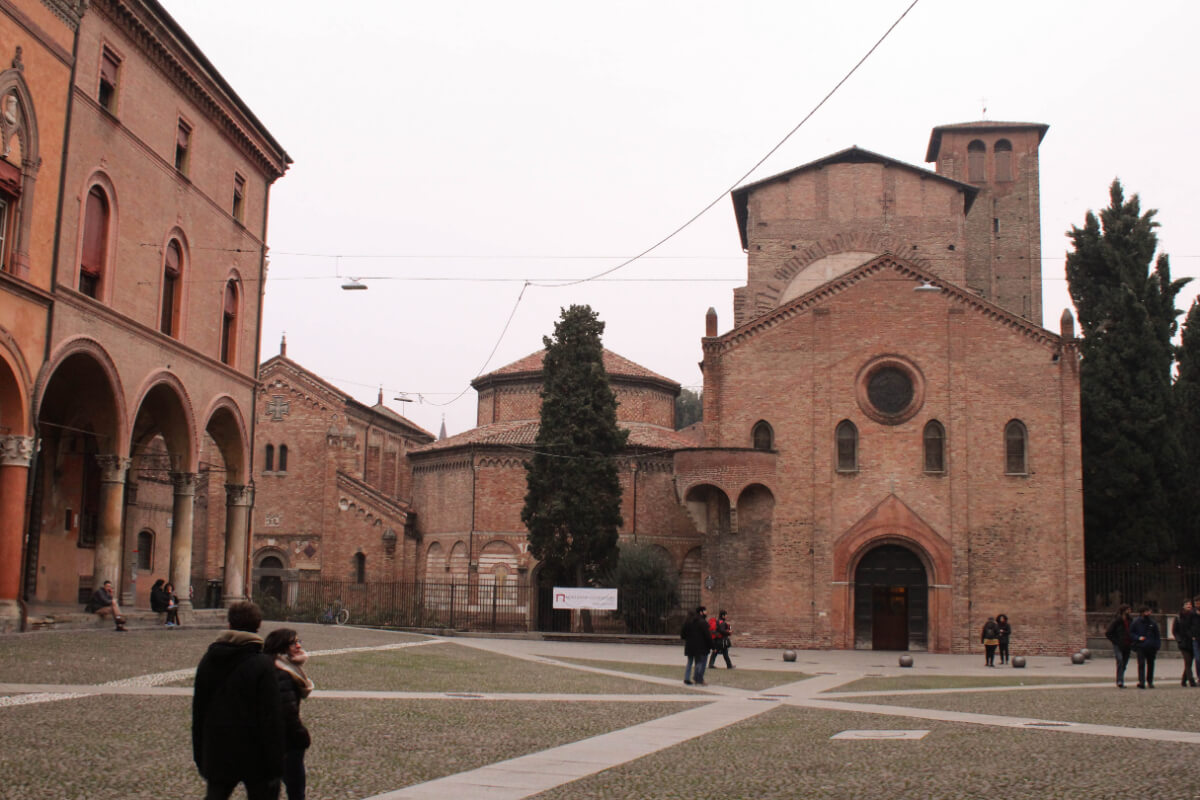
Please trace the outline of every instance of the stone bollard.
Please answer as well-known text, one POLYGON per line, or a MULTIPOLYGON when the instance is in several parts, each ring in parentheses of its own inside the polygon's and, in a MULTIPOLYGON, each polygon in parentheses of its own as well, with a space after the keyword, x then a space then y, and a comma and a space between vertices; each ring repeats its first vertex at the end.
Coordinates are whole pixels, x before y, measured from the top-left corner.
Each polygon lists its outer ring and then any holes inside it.
POLYGON ((1076 652, 1071 655, 1071 663, 1074 665, 1079 665, 1084 664, 1086 659, 1082 652, 1076 652))
POLYGON ((914 660, 912 656, 908 654, 904 654, 899 657, 899 666, 903 668, 910 668, 914 665, 914 660))
POLYGON ((1080 651, 1083 655, 1085 660, 1091 660, 1092 656, 1092 652, 1088 648, 1084 647, 1080 651))
POLYGON ((783 660, 786 662, 795 662, 797 658, 797 653, 793 650, 786 650, 783 654, 783 660))
POLYGON ((1026 665, 1026 661, 1025 657, 1021 656, 1016 656, 1011 659, 1011 661, 1013 668, 1024 668, 1026 665))

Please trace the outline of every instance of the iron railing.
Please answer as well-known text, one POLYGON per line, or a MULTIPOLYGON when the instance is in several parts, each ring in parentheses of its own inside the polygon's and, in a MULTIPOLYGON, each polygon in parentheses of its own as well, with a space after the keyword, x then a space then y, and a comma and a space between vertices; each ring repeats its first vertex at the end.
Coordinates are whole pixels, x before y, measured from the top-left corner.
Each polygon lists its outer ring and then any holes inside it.
MULTIPOLYGON (((552 590, 510 581, 504 584, 426 581, 376 582, 284 580, 270 592, 256 591, 255 598, 269 619, 303 622, 325 621, 327 610, 348 609, 350 624, 406 628, 442 628, 490 632, 571 631, 571 612, 552 609, 552 590)), ((590 629, 595 633, 658 634, 678 632, 685 609, 697 605, 699 589, 694 592, 683 592, 683 599, 657 592, 641 596, 624 593, 620 597, 618 611, 591 611, 590 629)))
POLYGON ((1090 564, 1086 568, 1086 611, 1114 611, 1122 604, 1128 604, 1136 610, 1144 605, 1155 611, 1178 612, 1183 599, 1200 595, 1200 567, 1188 565, 1163 566, 1134 564, 1129 565, 1090 564))

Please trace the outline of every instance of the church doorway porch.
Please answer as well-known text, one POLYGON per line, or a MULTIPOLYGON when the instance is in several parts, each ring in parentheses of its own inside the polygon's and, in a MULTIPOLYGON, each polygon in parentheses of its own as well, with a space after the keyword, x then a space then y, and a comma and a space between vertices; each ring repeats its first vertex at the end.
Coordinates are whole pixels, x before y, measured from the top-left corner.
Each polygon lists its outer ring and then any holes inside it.
POLYGON ((861 560, 855 572, 854 606, 855 648, 879 650, 926 650, 928 645, 928 581, 925 568, 917 554, 901 545, 885 544, 871 549, 861 560))

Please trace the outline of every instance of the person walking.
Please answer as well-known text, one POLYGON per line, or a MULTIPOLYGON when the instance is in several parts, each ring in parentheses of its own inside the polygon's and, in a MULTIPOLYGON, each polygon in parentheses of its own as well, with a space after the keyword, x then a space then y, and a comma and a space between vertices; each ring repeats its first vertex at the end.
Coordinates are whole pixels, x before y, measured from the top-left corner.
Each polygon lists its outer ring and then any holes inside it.
POLYGON ((276 672, 285 722, 285 757, 283 771, 283 782, 286 787, 288 800, 305 800, 306 788, 305 752, 311 746, 311 735, 299 716, 300 703, 311 694, 314 686, 302 668, 308 658, 296 631, 287 627, 271 631, 264 641, 263 652, 275 659, 276 672))
POLYGON ((1131 623, 1130 632, 1133 649, 1137 651, 1138 665, 1138 689, 1154 688, 1154 675, 1156 655, 1161 645, 1161 636, 1157 623, 1153 618, 1149 607, 1143 605, 1140 609, 1140 616, 1131 623))
POLYGON ((684 683, 688 685, 705 685, 704 676, 706 661, 710 646, 710 638, 704 606, 699 606, 694 612, 690 613, 684 623, 680 634, 685 643, 685 654, 687 661, 685 668, 684 683))
POLYGON ((998 614, 996 620, 998 635, 998 653, 1001 665, 1009 663, 1009 641, 1012 633, 1012 629, 1006 614, 998 614))
POLYGON ((1116 662, 1116 684, 1118 688, 1124 688, 1124 677, 1130 654, 1132 639, 1130 630, 1131 626, 1131 607, 1124 603, 1119 608, 1114 618, 1106 629, 1105 636, 1112 643, 1114 655, 1116 662))
POLYGON ((982 629, 981 636, 981 640, 985 648, 985 666, 990 667, 995 667, 994 661, 996 650, 999 644, 999 631, 996 621, 993 617, 988 617, 982 629))
POLYGON ((722 655, 728 669, 734 668, 729 655, 729 650, 731 646, 731 627, 727 620, 727 611, 721 609, 717 618, 713 620, 710 629, 710 636, 712 649, 708 663, 708 668, 715 668, 715 663, 718 655, 722 655))
POLYGON ((229 627, 209 647, 196 669, 192 710, 192 735, 194 760, 207 785, 205 800, 227 800, 239 782, 245 784, 247 800, 278 800, 285 753, 284 717, 274 659, 262 653, 263 640, 257 633, 262 621, 261 609, 251 601, 234 603, 228 610, 229 627))
POLYGON ((1172 635, 1180 651, 1184 666, 1181 681, 1181 687, 1196 687, 1197 683, 1193 668, 1194 655, 1195 615, 1192 600, 1184 600, 1181 612, 1174 621, 1172 627, 1172 635))

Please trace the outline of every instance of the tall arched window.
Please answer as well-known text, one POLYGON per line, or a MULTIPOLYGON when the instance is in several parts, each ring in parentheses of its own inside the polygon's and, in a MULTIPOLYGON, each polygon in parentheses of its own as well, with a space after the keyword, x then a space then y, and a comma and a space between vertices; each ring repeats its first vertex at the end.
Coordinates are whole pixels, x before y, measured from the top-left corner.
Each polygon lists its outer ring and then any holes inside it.
POLYGON ((836 427, 836 444, 837 472, 853 472, 858 470, 857 456, 858 442, 857 427, 850 420, 844 420, 836 427))
POLYGON ((1023 423, 1018 420, 1012 420, 1006 425, 1004 433, 1005 453, 1005 473, 1020 475, 1028 474, 1028 443, 1027 430, 1023 423))
POLYGON ((265 447, 264 472, 269 472, 274 471, 274 457, 275 451, 273 445, 267 444, 265 447))
POLYGON ((968 182, 984 182, 986 178, 985 166, 986 146, 981 140, 973 140, 968 145, 967 152, 968 182))
POLYGON ((287 472, 288 449, 287 445, 280 445, 278 453, 278 472, 287 472))
POLYGON ((154 534, 148 530, 143 530, 137 534, 137 564, 139 570, 148 571, 153 570, 154 540, 154 534))
POLYGON ((182 248, 177 240, 173 239, 167 245, 164 261, 160 330, 167 335, 178 337, 179 331, 179 316, 181 305, 182 280, 181 275, 183 263, 182 248))
POLYGON ((366 569, 366 558, 365 554, 359 552, 354 555, 355 569, 355 581, 360 584, 365 583, 366 569))
POLYGON ((226 283, 222 315, 220 343, 220 359, 223 363, 232 365, 236 354, 237 312, 238 306, 238 286, 236 280, 231 279, 226 283))
POLYGON ((100 299, 106 263, 108 235, 110 220, 110 205, 104 191, 98 186, 93 186, 90 190, 85 203, 84 228, 80 267, 79 291, 92 298, 100 299))
POLYGON ((754 425, 752 433, 753 448, 757 450, 768 451, 773 448, 773 431, 770 425, 765 421, 760 421, 754 425))
POLYGON ((935 420, 931 420, 926 425, 923 432, 924 454, 924 472, 940 473, 945 471, 945 431, 941 423, 935 420))
POLYGON ((996 142, 994 146, 994 157, 995 181, 1013 181, 1013 174, 1012 145, 1010 141, 1005 139, 1001 139, 996 142))

